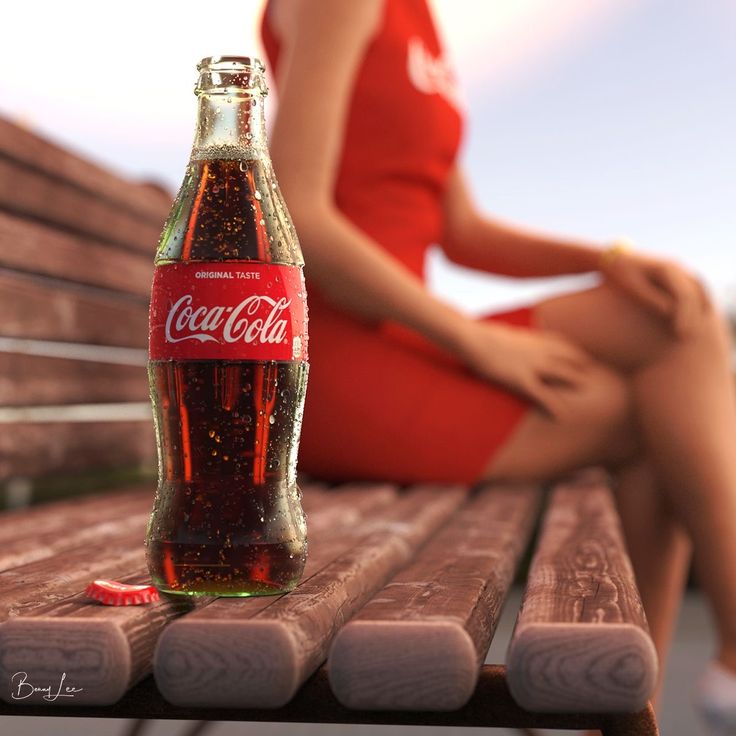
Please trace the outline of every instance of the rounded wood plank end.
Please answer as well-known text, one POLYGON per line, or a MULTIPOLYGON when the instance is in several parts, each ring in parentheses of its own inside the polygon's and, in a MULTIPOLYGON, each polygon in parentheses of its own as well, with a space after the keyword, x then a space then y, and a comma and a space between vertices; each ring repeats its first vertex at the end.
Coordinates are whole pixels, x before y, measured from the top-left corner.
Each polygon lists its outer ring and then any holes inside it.
POLYGON ((277 621, 260 620, 237 621, 209 620, 201 621, 181 619, 166 628, 158 641, 154 656, 154 675, 157 686, 164 698, 174 705, 199 707, 276 708, 283 706, 295 695, 301 681, 299 666, 298 644, 287 625, 277 621))
POLYGON ((328 661, 329 680, 333 693, 343 706, 354 709, 451 711, 463 707, 473 694, 479 674, 480 664, 472 639, 460 624, 446 621, 356 621, 349 623, 339 631, 332 645, 328 661))
POLYGON ((510 690, 516 702, 525 709, 538 712, 600 712, 617 713, 636 712, 645 707, 655 687, 658 673, 658 660, 652 640, 644 630, 632 624, 550 624, 528 624, 514 634, 508 653, 508 681, 510 690))
POLYGON ((112 705, 122 698, 131 683, 131 654, 127 639, 118 625, 113 621, 66 618, 17 617, 0 623, 0 698, 7 703, 31 705, 72 706, 112 705))

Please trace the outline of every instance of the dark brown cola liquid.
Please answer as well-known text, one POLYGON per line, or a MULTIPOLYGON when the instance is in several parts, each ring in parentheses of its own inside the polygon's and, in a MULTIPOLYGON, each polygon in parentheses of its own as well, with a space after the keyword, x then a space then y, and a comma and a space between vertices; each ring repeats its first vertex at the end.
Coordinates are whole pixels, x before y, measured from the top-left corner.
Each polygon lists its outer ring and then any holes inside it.
MULTIPOLYGON (((279 593, 293 589, 302 575, 307 549, 305 520, 296 483, 296 460, 308 371, 307 361, 243 361, 151 360, 148 368, 159 450, 159 483, 146 539, 148 567, 157 588, 174 593, 243 596, 279 593)), ((267 161, 234 159, 193 160, 164 231, 157 255, 157 265, 182 261, 205 262, 273 262, 292 265, 302 265, 298 241, 267 161)))

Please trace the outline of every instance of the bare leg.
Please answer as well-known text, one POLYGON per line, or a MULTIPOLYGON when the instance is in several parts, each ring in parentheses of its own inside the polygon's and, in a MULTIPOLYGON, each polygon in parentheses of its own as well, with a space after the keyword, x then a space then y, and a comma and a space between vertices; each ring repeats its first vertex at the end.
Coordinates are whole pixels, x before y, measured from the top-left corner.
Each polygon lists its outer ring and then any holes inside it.
MULTIPOLYGON (((586 393, 571 396, 568 403, 568 416, 560 422, 535 412, 524 420, 510 441, 494 458, 487 472, 489 478, 549 477, 593 463, 606 465, 616 478, 615 491, 625 537, 660 663, 660 678, 663 673, 690 559, 690 541, 675 519, 664 495, 659 489, 650 467, 637 453, 637 431, 629 411, 628 390, 624 379, 601 367, 586 393)), ((660 681, 653 702, 662 687, 660 681)))
MULTIPOLYGON (((728 360, 728 345, 723 324, 713 310, 704 318, 696 334, 676 341, 661 321, 612 288, 603 287, 550 300, 538 306, 539 327, 564 333, 607 365, 629 376, 636 426, 641 429, 642 445, 674 512, 692 538, 701 582, 711 602, 720 634, 720 660, 736 671, 736 577, 730 565, 736 554, 736 407, 728 360)), ((551 435, 538 416, 532 414, 490 464, 489 475, 503 475, 523 465, 551 435)), ((632 429, 621 411, 611 411, 606 427, 618 426, 618 436, 632 435, 632 429)), ((554 457, 548 443, 541 452, 548 471, 570 462, 568 457, 554 457)), ((611 463, 613 449, 599 448, 579 460, 611 463)), ((579 396, 572 400, 573 411, 580 409, 579 396)), ((598 427, 592 434, 602 434, 598 427)))
POLYGON ((616 497, 627 545, 660 664, 659 681, 652 702, 656 705, 660 695, 667 657, 690 563, 691 549, 689 538, 675 517, 665 495, 661 492, 651 467, 645 460, 624 465, 617 474, 616 497))

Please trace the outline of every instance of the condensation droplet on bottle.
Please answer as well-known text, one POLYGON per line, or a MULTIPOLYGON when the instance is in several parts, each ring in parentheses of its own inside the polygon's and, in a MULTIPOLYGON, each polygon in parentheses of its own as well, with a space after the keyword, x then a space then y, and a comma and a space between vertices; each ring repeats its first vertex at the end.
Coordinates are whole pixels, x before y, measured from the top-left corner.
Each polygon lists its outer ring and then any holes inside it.
POLYGON ((260 192, 257 190, 254 191, 254 196, 256 200, 261 200, 262 198, 260 192))
POLYGON ((272 415, 269 416, 269 424, 273 425, 275 422, 275 418, 272 413, 272 415))
POLYGON ((214 438, 215 434, 215 430, 210 430, 208 433, 208 434, 210 438, 214 438))

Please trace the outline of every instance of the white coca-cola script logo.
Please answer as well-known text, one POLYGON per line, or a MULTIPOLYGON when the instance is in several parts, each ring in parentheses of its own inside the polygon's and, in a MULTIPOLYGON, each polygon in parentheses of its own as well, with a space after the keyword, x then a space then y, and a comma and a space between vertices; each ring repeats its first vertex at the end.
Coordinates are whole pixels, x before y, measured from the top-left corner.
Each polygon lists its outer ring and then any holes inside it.
POLYGON ((465 106, 452 68, 445 55, 435 56, 431 53, 421 38, 414 36, 409 39, 407 49, 407 71, 410 82, 420 92, 424 94, 438 94, 443 97, 451 104, 461 111, 465 106))
POLYGON ((171 307, 166 321, 165 332, 167 342, 174 343, 190 340, 196 340, 200 342, 234 343, 240 341, 247 343, 283 343, 287 338, 288 319, 278 318, 292 303, 284 297, 276 299, 263 295, 251 295, 234 307, 217 306, 209 307, 201 306, 194 308, 192 295, 188 294, 183 296, 171 307), (265 315, 264 307, 270 310, 265 315))

